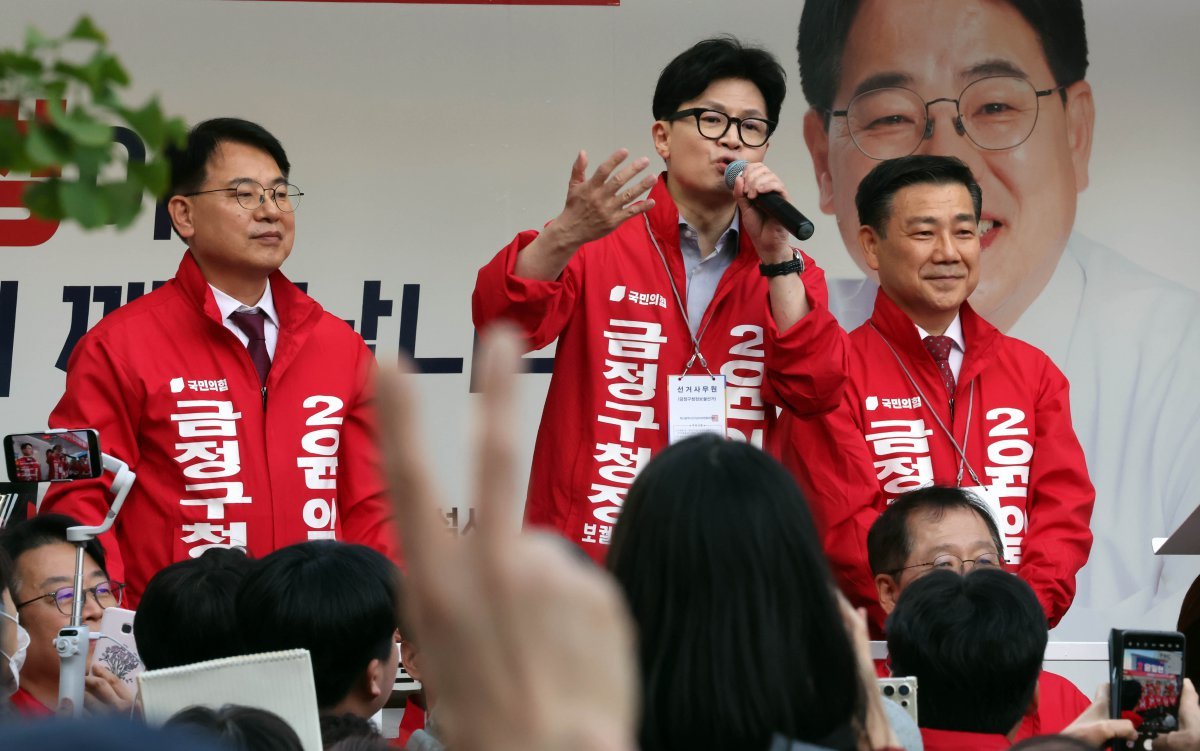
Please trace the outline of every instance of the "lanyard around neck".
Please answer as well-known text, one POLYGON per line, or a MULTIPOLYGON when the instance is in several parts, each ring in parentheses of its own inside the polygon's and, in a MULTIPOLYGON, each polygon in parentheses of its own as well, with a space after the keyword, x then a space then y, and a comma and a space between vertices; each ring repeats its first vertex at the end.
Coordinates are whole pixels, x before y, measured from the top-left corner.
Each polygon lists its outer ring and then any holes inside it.
POLYGON ((890 342, 879 330, 874 323, 869 321, 868 325, 881 339, 893 355, 908 380, 915 390, 943 433, 948 439, 958 454, 960 459, 956 477, 956 485, 961 487, 964 467, 978 487, 983 485, 978 476, 969 463, 965 453, 969 440, 973 408, 974 379, 970 380, 967 414, 964 429, 964 437, 962 445, 958 443, 953 434, 945 425, 936 411, 930 406, 930 402, 907 368, 897 352, 890 342))
POLYGON ((684 376, 698 359, 700 365, 711 377, 715 377, 709 368, 706 360, 701 352, 699 342, 711 321, 712 315, 705 319, 699 331, 695 335, 691 331, 687 311, 677 287, 666 258, 654 234, 647 215, 642 214, 650 240, 659 256, 662 263, 679 310, 682 316, 693 346, 693 351, 683 371, 684 376))

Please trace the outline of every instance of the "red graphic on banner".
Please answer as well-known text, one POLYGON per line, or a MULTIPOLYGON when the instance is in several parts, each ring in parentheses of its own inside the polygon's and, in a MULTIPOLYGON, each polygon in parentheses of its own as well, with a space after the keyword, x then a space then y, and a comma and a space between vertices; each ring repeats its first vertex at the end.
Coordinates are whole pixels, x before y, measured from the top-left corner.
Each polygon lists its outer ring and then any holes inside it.
MULTIPOLYGON (((0 246, 15 247, 29 247, 43 244, 53 236, 58 228, 60 222, 44 220, 31 215, 22 219, 0 219, 0 246)), ((24 208, 22 193, 33 180, 0 180, 0 209, 24 208)), ((0 117, 15 120, 19 131, 25 134, 28 124, 19 118, 19 102, 14 100, 0 100, 0 117)), ((35 118, 41 122, 48 118, 48 100, 37 100, 35 104, 35 118)), ((58 177, 62 171, 55 168, 36 171, 31 174, 31 178, 58 177)), ((0 177, 7 177, 9 171, 0 169, 0 177)), ((60 103, 64 111, 67 105, 65 100, 60 103)))

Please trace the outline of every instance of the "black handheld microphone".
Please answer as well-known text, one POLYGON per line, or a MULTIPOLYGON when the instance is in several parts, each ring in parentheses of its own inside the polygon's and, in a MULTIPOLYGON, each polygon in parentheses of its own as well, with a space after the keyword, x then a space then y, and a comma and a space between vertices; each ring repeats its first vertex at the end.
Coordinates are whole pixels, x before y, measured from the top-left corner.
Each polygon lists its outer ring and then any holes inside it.
MULTIPOLYGON (((777 192, 761 193, 750 201, 754 206, 778 221, 784 228, 801 241, 809 239, 814 234, 814 224, 777 192)), ((741 175, 748 163, 746 160, 737 160, 727 166, 724 177, 726 185, 732 190, 737 177, 741 175)))

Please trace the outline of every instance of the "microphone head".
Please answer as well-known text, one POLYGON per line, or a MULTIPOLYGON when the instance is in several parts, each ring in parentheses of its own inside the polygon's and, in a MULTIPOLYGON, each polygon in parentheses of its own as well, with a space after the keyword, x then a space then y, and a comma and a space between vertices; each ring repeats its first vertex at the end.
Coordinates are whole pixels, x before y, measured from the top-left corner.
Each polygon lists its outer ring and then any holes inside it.
POLYGON ((728 188, 732 190, 737 177, 740 176, 749 163, 745 160, 737 160, 727 165, 724 176, 724 180, 728 188))

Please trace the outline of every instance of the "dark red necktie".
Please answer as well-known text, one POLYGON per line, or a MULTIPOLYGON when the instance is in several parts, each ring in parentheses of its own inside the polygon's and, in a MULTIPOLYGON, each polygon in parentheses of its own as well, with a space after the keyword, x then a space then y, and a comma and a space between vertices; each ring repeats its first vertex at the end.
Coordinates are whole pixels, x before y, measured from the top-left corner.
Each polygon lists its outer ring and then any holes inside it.
POLYGON ((267 349, 264 330, 265 322, 265 317, 261 310, 255 308, 247 310, 234 312, 229 315, 229 319, 242 331, 247 335, 248 339, 247 349, 259 377, 260 385, 265 385, 270 368, 271 362, 267 349))
POLYGON ((925 346, 935 361, 950 399, 954 399, 955 389, 955 379, 949 363, 949 355, 954 342, 949 336, 927 336, 922 340, 925 346))

